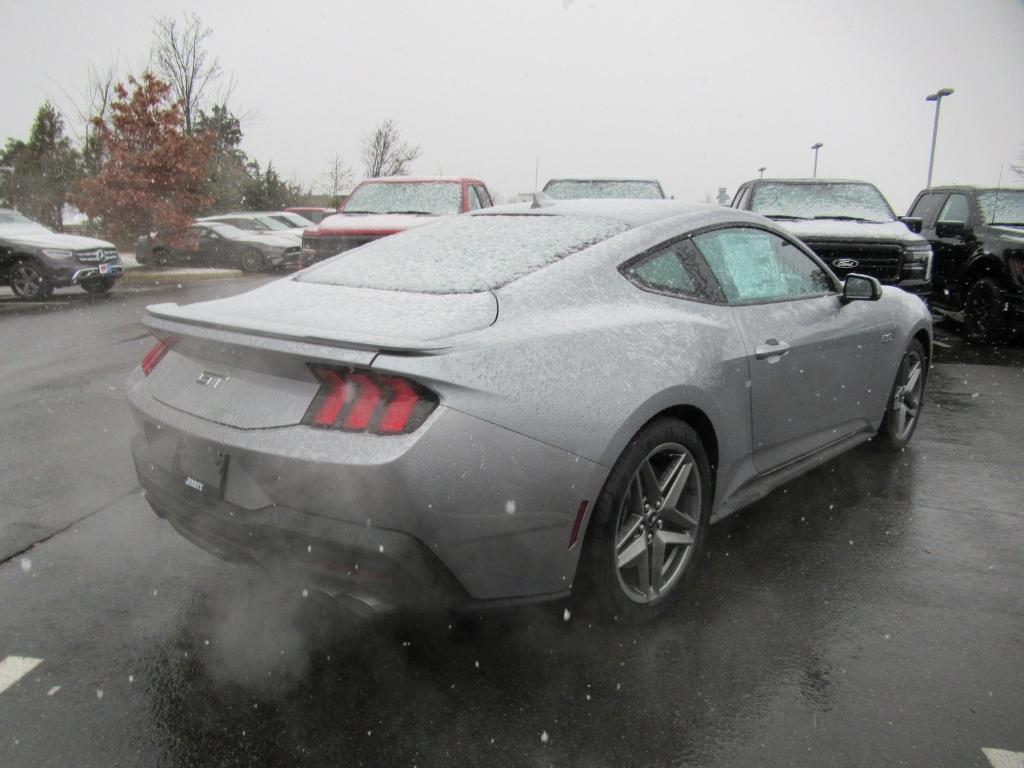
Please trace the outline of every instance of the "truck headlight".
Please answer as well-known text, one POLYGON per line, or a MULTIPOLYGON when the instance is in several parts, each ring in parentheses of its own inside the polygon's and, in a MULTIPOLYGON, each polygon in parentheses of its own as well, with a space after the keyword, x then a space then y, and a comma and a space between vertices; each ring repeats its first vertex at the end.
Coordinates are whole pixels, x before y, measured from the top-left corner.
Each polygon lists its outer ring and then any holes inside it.
POLYGON ((903 277, 927 280, 931 280, 933 252, 929 245, 906 248, 904 253, 903 272, 903 277))

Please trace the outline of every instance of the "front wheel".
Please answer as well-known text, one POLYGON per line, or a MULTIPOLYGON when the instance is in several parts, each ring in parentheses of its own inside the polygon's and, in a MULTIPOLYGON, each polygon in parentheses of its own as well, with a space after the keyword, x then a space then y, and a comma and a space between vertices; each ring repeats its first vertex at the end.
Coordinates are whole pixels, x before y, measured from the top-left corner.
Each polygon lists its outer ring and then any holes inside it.
POLYGON ((242 271, 249 273, 262 272, 266 267, 266 261, 263 255, 258 251, 254 249, 249 249, 244 252, 241 257, 240 264, 242 271))
POLYGON ((964 328, 969 341, 987 344, 1001 342, 1005 337, 1005 314, 1000 287, 997 281, 991 277, 983 277, 975 282, 968 292, 964 308, 964 328))
POLYGON ((610 473, 596 505, 581 564, 585 598, 595 598, 603 614, 633 624, 655 618, 682 597, 682 582, 694 568, 709 521, 712 496, 709 461, 697 433, 687 424, 675 418, 662 418, 648 424, 631 442, 610 473))
POLYGON ((900 450, 908 444, 916 428, 923 403, 923 397, 927 374, 924 348, 920 341, 914 339, 908 346, 901 360, 890 396, 887 409, 877 436, 880 447, 890 450, 900 450))
POLYGON ((11 289, 19 299, 30 301, 39 301, 47 299, 53 292, 54 288, 46 272, 39 264, 32 260, 23 259, 18 261, 10 268, 9 279, 11 289))

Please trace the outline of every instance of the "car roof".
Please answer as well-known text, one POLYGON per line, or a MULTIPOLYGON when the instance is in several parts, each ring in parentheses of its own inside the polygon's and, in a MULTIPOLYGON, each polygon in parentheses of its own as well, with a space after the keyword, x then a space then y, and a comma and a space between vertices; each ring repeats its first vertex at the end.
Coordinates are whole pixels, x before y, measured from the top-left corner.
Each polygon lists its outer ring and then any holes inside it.
POLYGON ((936 185, 922 190, 917 194, 951 191, 970 191, 985 192, 1008 191, 1024 191, 1024 187, 1020 186, 983 186, 963 184, 954 184, 952 185, 936 185))
POLYGON ((640 226, 680 216, 686 216, 692 219, 691 228, 730 221, 755 222, 765 224, 770 223, 762 216, 722 206, 661 199, 653 200, 597 199, 557 200, 549 198, 536 207, 530 203, 517 203, 470 211, 469 216, 527 215, 585 216, 618 220, 634 226, 640 226))

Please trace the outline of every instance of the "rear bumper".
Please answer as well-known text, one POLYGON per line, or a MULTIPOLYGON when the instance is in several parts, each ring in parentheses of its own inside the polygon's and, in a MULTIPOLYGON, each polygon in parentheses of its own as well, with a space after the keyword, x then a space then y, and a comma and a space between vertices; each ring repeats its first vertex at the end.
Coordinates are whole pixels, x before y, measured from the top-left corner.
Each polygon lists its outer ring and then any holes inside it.
POLYGON ((137 371, 127 387, 140 431, 131 443, 137 473, 155 511, 193 542, 223 559, 257 563, 280 578, 302 582, 328 594, 407 607, 434 605, 473 607, 557 598, 566 594, 573 580, 581 546, 568 547, 570 534, 581 500, 595 500, 608 469, 442 405, 414 435, 387 437, 336 432, 300 426, 247 430, 232 428, 193 417, 151 399, 137 371), (172 466, 179 439, 201 440, 229 457, 223 491, 216 497, 194 490, 172 466))
POLYGON ((151 508, 193 544, 226 561, 259 566, 280 581, 303 586, 357 611, 372 611, 396 605, 427 608, 466 607, 476 603, 446 567, 420 541, 404 533, 315 516, 277 505, 250 511, 227 502, 181 492, 177 479, 154 463, 141 433, 133 441, 132 450, 138 476, 151 508))

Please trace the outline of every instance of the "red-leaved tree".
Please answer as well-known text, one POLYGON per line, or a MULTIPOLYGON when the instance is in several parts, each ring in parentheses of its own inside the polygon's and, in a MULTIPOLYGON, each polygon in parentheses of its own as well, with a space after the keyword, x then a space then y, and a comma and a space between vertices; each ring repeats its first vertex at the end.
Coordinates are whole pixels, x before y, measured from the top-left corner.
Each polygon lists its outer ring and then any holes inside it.
POLYGON ((157 230, 164 241, 179 242, 185 238, 191 220, 210 200, 203 193, 207 168, 214 146, 213 137, 207 133, 187 135, 179 105, 169 99, 170 86, 146 72, 140 82, 131 76, 126 84, 119 84, 106 119, 94 118, 93 125, 102 153, 97 174, 79 183, 74 203, 89 215, 103 219, 108 236, 120 242, 130 242, 137 236, 157 230))

